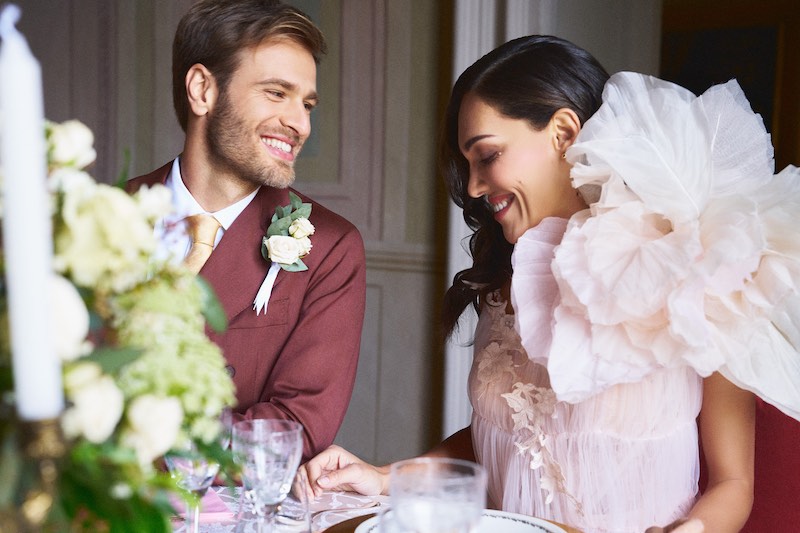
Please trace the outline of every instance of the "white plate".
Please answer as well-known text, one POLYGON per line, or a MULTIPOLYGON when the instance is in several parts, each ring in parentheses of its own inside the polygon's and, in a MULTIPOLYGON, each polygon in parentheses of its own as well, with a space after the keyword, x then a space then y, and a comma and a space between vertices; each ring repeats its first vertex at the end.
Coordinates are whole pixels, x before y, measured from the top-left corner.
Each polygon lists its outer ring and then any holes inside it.
MULTIPOLYGON (((566 533, 565 530, 550 522, 540 519, 520 514, 491 510, 485 510, 478 528, 477 533, 566 533)), ((378 524, 379 516, 375 516, 358 525, 354 533, 378 533, 378 524)))

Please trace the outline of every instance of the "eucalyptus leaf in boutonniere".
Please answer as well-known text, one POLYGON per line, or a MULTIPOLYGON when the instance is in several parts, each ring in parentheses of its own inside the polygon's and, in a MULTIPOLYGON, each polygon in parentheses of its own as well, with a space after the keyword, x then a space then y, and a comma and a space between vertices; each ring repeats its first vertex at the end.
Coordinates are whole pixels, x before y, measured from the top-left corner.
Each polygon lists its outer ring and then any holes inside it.
POLYGON ((262 239, 261 253, 264 259, 272 263, 268 272, 254 300, 254 309, 257 313, 266 312, 273 285, 280 268, 289 272, 300 272, 308 269, 302 259, 310 253, 312 246, 309 236, 314 233, 315 229, 309 219, 312 207, 310 203, 304 203, 297 195, 290 191, 289 195, 290 203, 285 206, 278 206, 271 220, 267 233, 262 239))

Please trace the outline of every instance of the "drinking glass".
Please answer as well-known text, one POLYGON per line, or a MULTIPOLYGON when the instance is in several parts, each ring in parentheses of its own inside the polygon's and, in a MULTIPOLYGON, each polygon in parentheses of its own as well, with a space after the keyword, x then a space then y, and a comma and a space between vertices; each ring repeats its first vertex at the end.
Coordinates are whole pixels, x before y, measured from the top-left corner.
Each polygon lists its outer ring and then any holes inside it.
POLYGON ((219 439, 220 445, 223 449, 227 449, 231 445, 233 418, 233 410, 229 407, 227 407, 222 410, 220 417, 222 428, 219 439))
POLYGON ((477 531, 486 500, 486 475, 484 469, 476 463, 451 458, 419 458, 393 463, 390 469, 389 487, 391 511, 381 517, 381 533, 415 532, 420 533, 464 533, 477 531))
POLYGON ((242 531, 254 530, 259 533, 274 530, 276 513, 289 492, 301 458, 303 445, 302 426, 297 422, 286 420, 258 419, 241 421, 234 424, 232 434, 232 448, 234 460, 240 468, 243 488, 242 504, 240 508, 239 523, 255 522, 254 528, 236 527, 242 531))
POLYGON ((195 498, 187 500, 186 525, 186 531, 190 533, 199 533, 199 521, 200 501, 212 483, 219 470, 219 464, 208 460, 191 445, 174 453, 167 454, 164 459, 171 475, 177 482, 180 487, 194 494, 195 498))

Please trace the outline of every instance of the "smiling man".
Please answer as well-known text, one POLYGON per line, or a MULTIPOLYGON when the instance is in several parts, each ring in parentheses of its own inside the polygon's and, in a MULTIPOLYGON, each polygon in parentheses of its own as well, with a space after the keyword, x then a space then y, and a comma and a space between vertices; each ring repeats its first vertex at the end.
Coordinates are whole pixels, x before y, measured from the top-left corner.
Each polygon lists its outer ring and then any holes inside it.
POLYGON ((195 3, 178 25, 173 46, 173 97, 177 117, 186 135, 182 155, 152 173, 128 181, 128 191, 161 182, 172 191, 175 215, 160 222, 158 229, 161 239, 160 256, 192 264, 214 289, 229 320, 225 333, 208 332, 221 347, 237 388, 237 418, 284 418, 299 421, 305 429, 304 457, 309 457, 331 444, 344 416, 354 384, 365 305, 365 260, 362 240, 354 225, 289 187, 295 178, 294 163, 311 131, 310 112, 317 105, 316 66, 325 51, 325 40, 317 27, 301 11, 280 2, 267 0, 201 1, 195 3), (284 217, 291 206, 304 214, 291 229, 282 228, 289 245, 302 242, 294 256, 272 244, 265 260, 261 247, 276 210, 284 217), (211 225, 210 237, 192 236, 191 222, 202 218, 211 225))

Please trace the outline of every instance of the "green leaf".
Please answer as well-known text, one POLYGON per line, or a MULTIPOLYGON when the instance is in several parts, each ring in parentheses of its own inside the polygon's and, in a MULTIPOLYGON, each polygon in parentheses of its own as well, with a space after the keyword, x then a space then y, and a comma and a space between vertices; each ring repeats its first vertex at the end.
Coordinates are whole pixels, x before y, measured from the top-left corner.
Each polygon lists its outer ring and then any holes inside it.
POLYGON ((215 331, 221 333, 227 328, 227 318, 225 312, 218 299, 213 289, 207 281, 198 275, 197 280, 201 288, 203 296, 203 315, 211 328, 215 331))
POLYGON ((308 268, 300 258, 296 262, 288 265, 280 263, 281 268, 286 271, 291 272, 299 272, 308 270, 308 268))
POLYGON ((267 262, 271 261, 269 257, 268 249, 266 245, 266 241, 262 238, 261 253, 261 254, 264 260, 269 261, 267 262))
POLYGON ((125 348, 118 348, 102 347, 95 350, 84 358, 83 360, 97 363, 102 369, 104 373, 111 374, 115 373, 125 366, 131 363, 140 357, 143 352, 141 349, 127 347, 125 348))
POLYGON ((311 214, 311 204, 303 203, 297 210, 293 212, 291 216, 292 220, 303 217, 308 219, 311 214))
POLYGON ((288 236, 288 229, 292 222, 291 216, 286 216, 279 219, 271 224, 268 229, 267 236, 269 237, 279 235, 288 236))
POLYGON ((289 191, 289 196, 291 208, 295 210, 299 208, 302 204, 302 200, 300 199, 298 195, 291 191, 289 191))
POLYGON ((125 148, 123 152, 123 167, 119 174, 117 181, 114 185, 119 188, 124 189, 128 180, 129 176, 129 169, 131 161, 131 154, 129 149, 125 148))

